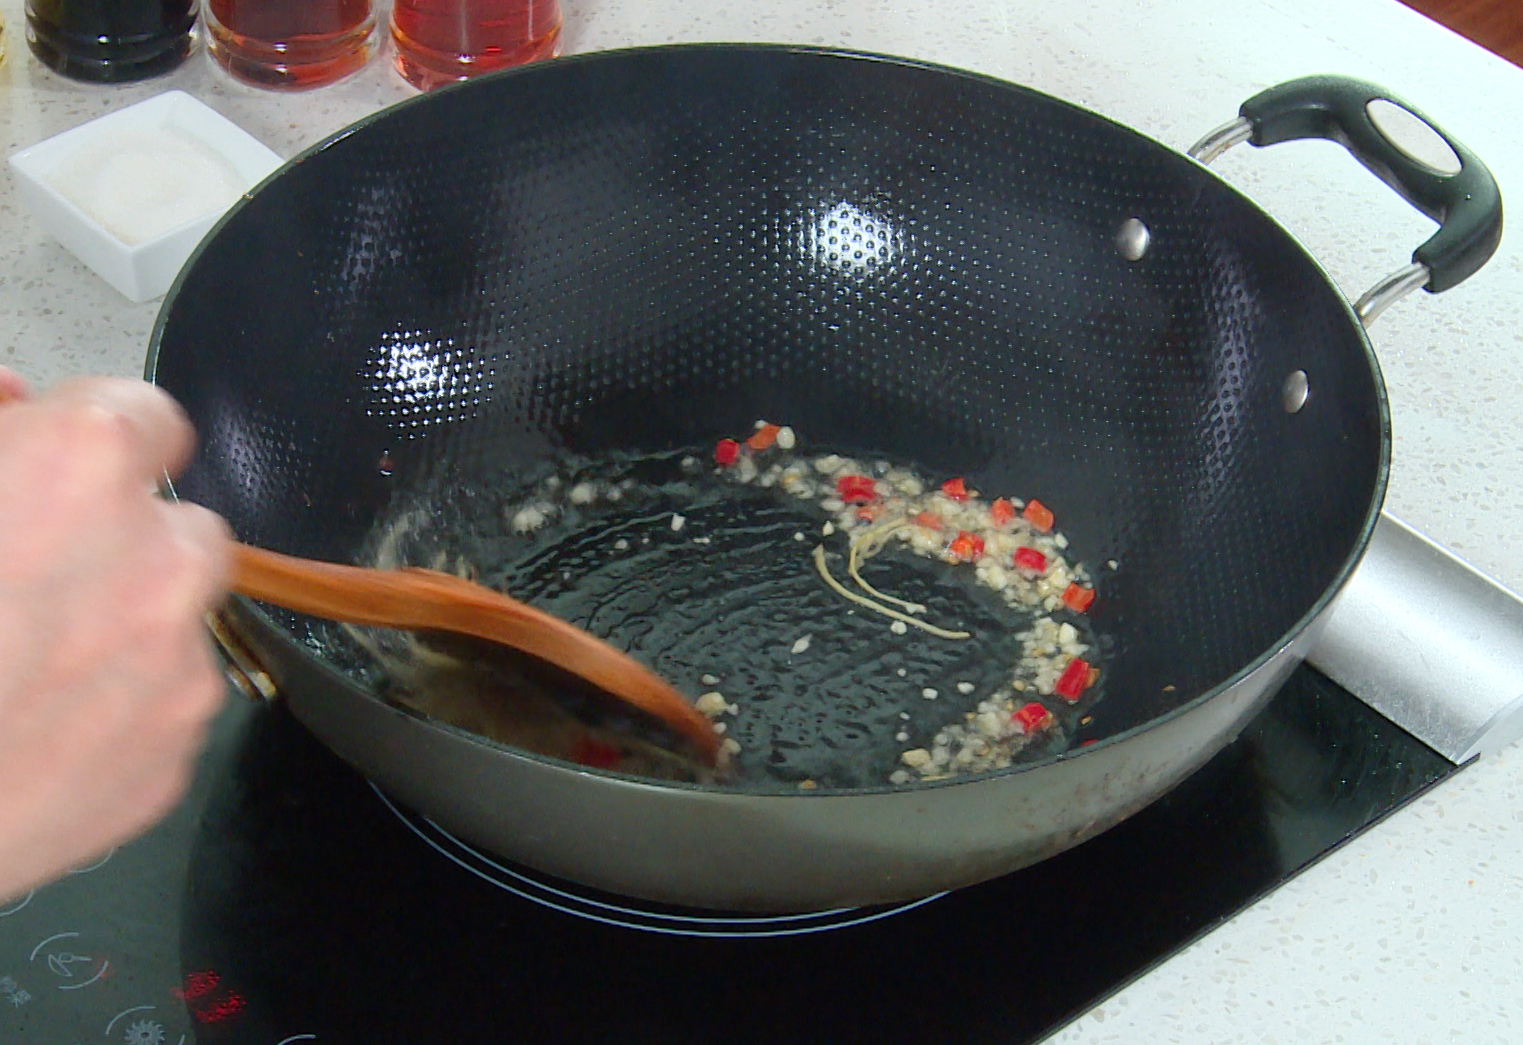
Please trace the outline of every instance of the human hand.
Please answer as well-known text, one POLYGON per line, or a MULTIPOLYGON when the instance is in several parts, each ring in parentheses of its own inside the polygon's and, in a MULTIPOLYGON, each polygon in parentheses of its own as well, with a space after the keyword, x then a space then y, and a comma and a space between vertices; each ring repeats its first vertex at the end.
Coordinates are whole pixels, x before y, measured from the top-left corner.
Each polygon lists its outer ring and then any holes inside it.
POLYGON ((219 517, 197 506, 167 503, 151 492, 165 469, 176 471, 187 460, 194 442, 190 423, 167 395, 147 383, 98 378, 73 381, 38 399, 25 399, 25 383, 0 367, 0 399, 24 399, 0 409, 0 899, 23 891, 138 833, 167 812, 182 794, 224 689, 202 630, 202 615, 222 598, 229 561, 228 530, 219 517))

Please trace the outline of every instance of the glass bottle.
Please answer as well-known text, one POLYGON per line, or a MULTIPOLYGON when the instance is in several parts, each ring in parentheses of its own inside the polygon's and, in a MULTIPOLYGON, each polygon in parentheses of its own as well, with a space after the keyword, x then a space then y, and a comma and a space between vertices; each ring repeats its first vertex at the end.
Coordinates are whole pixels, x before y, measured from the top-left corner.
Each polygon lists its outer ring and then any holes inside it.
POLYGON ((196 0, 26 0, 26 37, 31 50, 43 64, 70 78, 108 83, 133 81, 164 73, 182 63, 191 50, 191 32, 196 19, 196 0))
POLYGON ((389 25, 396 48, 396 69, 407 81, 424 90, 491 71, 551 57, 560 54, 562 21, 559 0, 395 0, 389 25))
POLYGON ((294 90, 313 88, 334 82, 361 69, 375 52, 377 19, 373 0, 207 0, 205 13, 211 55, 236 78, 259 87, 294 90))

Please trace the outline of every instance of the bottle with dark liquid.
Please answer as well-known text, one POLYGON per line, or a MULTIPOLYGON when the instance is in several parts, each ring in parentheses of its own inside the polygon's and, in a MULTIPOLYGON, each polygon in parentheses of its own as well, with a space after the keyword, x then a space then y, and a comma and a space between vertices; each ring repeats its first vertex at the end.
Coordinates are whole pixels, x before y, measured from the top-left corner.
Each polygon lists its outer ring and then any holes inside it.
POLYGON ((264 88, 300 90, 332 83, 361 69, 375 52, 376 18, 373 0, 207 0, 206 20, 210 37, 209 49, 214 58, 237 79, 264 88))
POLYGON ((562 19, 559 0, 395 0, 391 18, 391 34, 397 50, 396 67, 402 76, 422 91, 487 72, 555 56, 560 54, 562 19))
POLYGON ((191 50, 191 32, 196 19, 196 0, 26 0, 26 37, 31 50, 43 64, 70 78, 107 83, 133 81, 164 73, 182 63, 191 50))

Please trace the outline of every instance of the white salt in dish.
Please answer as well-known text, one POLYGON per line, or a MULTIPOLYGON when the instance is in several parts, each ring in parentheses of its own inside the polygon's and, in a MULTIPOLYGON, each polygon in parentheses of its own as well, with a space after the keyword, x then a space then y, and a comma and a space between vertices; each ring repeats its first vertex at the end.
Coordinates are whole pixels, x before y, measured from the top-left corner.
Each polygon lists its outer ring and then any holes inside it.
POLYGON ((164 294, 195 247, 215 222, 241 196, 281 165, 282 158, 225 118, 182 91, 171 91, 89 122, 12 155, 9 160, 22 197, 47 230, 82 261, 130 300, 141 302, 164 294))

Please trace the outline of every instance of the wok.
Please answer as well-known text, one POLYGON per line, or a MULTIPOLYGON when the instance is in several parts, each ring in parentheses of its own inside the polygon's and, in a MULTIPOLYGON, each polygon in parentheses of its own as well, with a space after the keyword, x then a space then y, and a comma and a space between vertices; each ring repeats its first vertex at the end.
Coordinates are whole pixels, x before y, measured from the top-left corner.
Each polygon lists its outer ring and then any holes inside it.
MULTIPOLYGON (((1202 150, 1304 137, 1333 138, 1442 226, 1404 269, 1354 309, 1291 235, 1198 163, 1076 106, 993 79, 904 60, 788 47, 707 45, 601 52, 478 80, 390 108, 292 161, 231 212, 187 265, 160 313, 146 369, 190 411, 202 445, 174 492, 223 513, 244 541, 305 557, 370 562, 381 523, 408 510, 487 565, 506 545, 483 535, 515 486, 569 455, 680 452, 772 418, 812 442, 1043 500, 1099 582, 1092 624, 1104 651, 1101 697, 1065 724, 1065 747, 1004 771, 899 787, 865 778, 802 792, 785 776, 745 788, 639 779, 517 750, 397 705, 347 637, 319 622, 238 600, 232 616, 295 715, 330 747, 404 802, 494 854, 613 892, 695 907, 787 911, 902 900, 1004 874, 1080 843, 1156 799, 1232 739, 1301 660, 1321 615, 1357 564, 1382 506, 1391 437, 1384 389, 1362 322, 1407 289, 1449 289, 1485 263, 1501 235, 1501 198, 1480 160, 1445 135, 1461 169, 1446 176, 1391 144, 1369 115, 1381 89, 1336 77, 1300 80, 1257 95, 1202 150)), ((759 741, 785 769, 852 761, 854 745, 897 709, 890 670, 922 654, 863 644, 854 619, 788 587, 787 614, 759 615, 760 594, 795 546, 759 559, 665 558, 662 567, 600 584, 610 558, 546 551, 513 592, 597 629, 695 693, 700 668, 737 680, 770 716, 759 741), (755 636, 787 644, 802 627, 829 634, 805 675, 776 675, 755 636)), ((929 646, 917 666, 950 673, 966 668, 929 646)))

